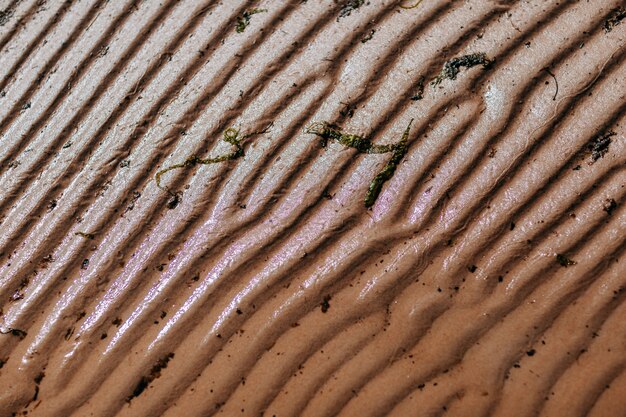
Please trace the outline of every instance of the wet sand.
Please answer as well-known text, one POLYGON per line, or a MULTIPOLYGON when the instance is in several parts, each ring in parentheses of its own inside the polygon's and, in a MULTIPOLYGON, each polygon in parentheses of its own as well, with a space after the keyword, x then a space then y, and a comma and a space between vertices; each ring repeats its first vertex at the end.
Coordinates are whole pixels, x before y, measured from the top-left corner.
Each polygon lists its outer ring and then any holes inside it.
POLYGON ((0 343, 0 416, 340 416, 619 416, 626 410, 626 205, 626 19, 621 1, 423 1, 415 7, 396 1, 104 1, 0 0, 0 343))

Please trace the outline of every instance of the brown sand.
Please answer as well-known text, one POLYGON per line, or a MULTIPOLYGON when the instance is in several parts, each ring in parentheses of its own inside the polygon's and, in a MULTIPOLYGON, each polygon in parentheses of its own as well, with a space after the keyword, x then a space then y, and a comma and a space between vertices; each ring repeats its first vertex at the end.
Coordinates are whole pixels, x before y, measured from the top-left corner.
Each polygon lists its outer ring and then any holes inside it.
POLYGON ((619 0, 569 1, 426 0, 411 10, 392 0, 120 1, 2 0, 0 4, 0 395, 0 416, 313 416, 626 416, 626 139, 626 21, 620 25, 619 0), (363 204, 372 180, 391 158, 391 153, 362 153, 333 138, 327 143, 305 129, 315 122, 335 123, 342 132, 370 138, 374 144, 397 144, 412 118, 406 153, 370 210, 363 204), (491 65, 466 67, 434 86, 429 83, 457 58, 483 52, 491 65), (228 127, 238 128, 243 156, 222 138, 228 127), (204 165, 198 160, 231 154, 228 160, 204 165), (268 132, 246 137, 274 123, 268 132))

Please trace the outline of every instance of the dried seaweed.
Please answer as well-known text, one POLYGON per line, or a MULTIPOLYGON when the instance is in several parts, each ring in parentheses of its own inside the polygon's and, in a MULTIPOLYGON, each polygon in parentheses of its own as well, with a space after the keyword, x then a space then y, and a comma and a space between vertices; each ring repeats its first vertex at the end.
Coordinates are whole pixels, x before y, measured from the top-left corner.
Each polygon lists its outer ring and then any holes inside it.
POLYGON ((337 18, 337 22, 341 18, 349 16, 353 11, 358 9, 359 8, 364 4, 365 4, 365 0, 347 0, 342 7, 337 18))
POLYGON ((12 17, 14 14, 14 10, 9 8, 6 8, 8 9, 0 10, 0 26, 4 26, 12 17))
POLYGON ((254 8, 249 10, 244 11, 242 15, 237 17, 236 32, 242 34, 249 25, 251 20, 251 16, 255 14, 267 12, 269 10, 265 9, 254 8))
POLYGON ((607 152, 608 154, 610 144, 612 143, 611 137, 616 135, 616 132, 610 131, 592 139, 588 145, 588 148, 591 153, 591 157, 592 161, 589 163, 591 164, 604 157, 607 152))
POLYGON ((446 62, 439 75, 431 81, 431 86, 435 87, 441 83, 445 79, 455 80, 462 68, 468 69, 481 64, 484 69, 489 68, 493 61, 487 58, 486 54, 481 52, 482 53, 475 53, 454 58, 446 62))

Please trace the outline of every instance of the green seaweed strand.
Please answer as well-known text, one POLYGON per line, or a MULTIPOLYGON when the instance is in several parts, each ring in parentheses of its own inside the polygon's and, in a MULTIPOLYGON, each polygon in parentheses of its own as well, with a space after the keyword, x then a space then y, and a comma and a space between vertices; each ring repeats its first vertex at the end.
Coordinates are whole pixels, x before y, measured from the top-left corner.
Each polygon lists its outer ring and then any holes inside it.
POLYGON ((161 179, 164 174, 173 170, 184 168, 193 167, 199 164, 202 165, 207 165, 237 159, 244 156, 244 151, 240 142, 252 136, 260 134, 267 133, 273 124, 271 122, 265 129, 246 134, 240 138, 239 136, 240 130, 232 127, 226 129, 223 133, 223 141, 235 146, 235 150, 226 154, 211 158, 204 159, 194 155, 189 157, 183 162, 168 167, 157 172, 155 176, 157 187, 167 192, 174 197, 177 197, 177 194, 171 191, 168 187, 161 184, 161 179))
POLYGON ((436 76, 430 83, 432 87, 436 87, 438 85, 445 79, 455 80, 462 67, 468 69, 481 64, 484 70, 488 68, 494 63, 482 52, 456 57, 445 62, 444 66, 439 75, 436 76))
POLYGON ((247 10, 243 12, 242 16, 237 17, 237 23, 235 28, 237 33, 243 33, 247 27, 250 23, 251 17, 252 15, 260 13, 264 13, 268 11, 267 9, 254 8, 254 9, 247 10))
POLYGON ((392 178, 398 165, 407 153, 408 149, 408 138, 413 120, 412 118, 398 143, 390 144, 383 144, 385 145, 374 144, 368 139, 358 135, 343 133, 340 128, 326 122, 313 122, 304 132, 314 134, 322 138, 322 146, 326 147, 328 140, 335 140, 344 146, 356 149, 359 153, 374 154, 383 154, 391 152, 392 156, 381 172, 376 175, 370 184, 364 200, 365 207, 369 208, 373 206, 377 199, 385 182, 392 178))
POLYGON ((418 0, 415 4, 410 6, 406 6, 401 4, 399 6, 400 8, 409 10, 412 9, 416 8, 420 5, 423 0, 418 0))
POLYGON ((397 167, 408 151, 408 137, 413 120, 412 118, 404 132, 400 141, 394 144, 381 146, 379 149, 373 149, 370 153, 384 153, 388 152, 387 147, 391 147, 392 156, 381 172, 377 174, 370 184, 369 188, 364 201, 366 207, 368 208, 374 205, 381 191, 384 184, 393 177, 397 167), (380 150, 382 152, 373 152, 376 150, 380 150))

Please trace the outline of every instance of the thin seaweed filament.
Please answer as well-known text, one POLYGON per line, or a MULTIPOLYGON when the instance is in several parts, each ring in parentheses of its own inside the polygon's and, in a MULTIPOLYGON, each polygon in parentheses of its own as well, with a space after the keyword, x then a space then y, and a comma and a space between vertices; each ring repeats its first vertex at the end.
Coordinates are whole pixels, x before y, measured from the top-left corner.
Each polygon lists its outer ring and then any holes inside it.
POLYGON ((235 146, 235 150, 229 153, 210 158, 205 159, 195 155, 188 157, 184 162, 172 165, 157 172, 155 178, 157 187, 167 192, 176 199, 179 199, 179 194, 172 191, 168 187, 161 184, 161 179, 163 175, 173 170, 192 167, 199 165, 206 165, 233 160, 243 157, 245 154, 241 142, 249 137, 268 132, 272 125, 271 122, 266 128, 260 131, 255 131, 239 137, 240 130, 233 127, 226 128, 223 133, 223 141, 235 146))

